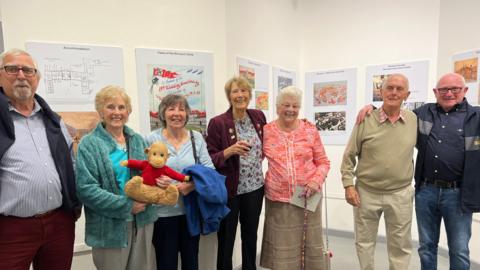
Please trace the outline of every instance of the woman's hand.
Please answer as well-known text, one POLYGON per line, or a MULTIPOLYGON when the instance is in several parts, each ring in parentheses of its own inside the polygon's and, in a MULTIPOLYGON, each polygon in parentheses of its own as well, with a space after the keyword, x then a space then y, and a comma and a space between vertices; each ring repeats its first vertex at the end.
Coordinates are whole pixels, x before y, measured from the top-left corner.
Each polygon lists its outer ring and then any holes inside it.
POLYGON ((177 187, 180 193, 184 196, 188 195, 189 193, 195 189, 195 187, 194 183, 190 181, 191 182, 182 182, 178 184, 177 183, 177 187))
POLYGON ((224 150, 224 158, 227 159, 233 155, 238 155, 243 156, 247 155, 251 148, 251 145, 246 141, 237 141, 236 143, 230 146, 224 150))
POLYGON ((142 212, 145 211, 146 205, 145 203, 141 203, 141 202, 134 201, 133 204, 132 208, 131 213, 134 214, 134 215, 142 212))
POLYGON ((310 182, 305 186, 304 193, 305 198, 309 198, 310 197, 316 193, 318 189, 318 185, 316 183, 310 182))
POLYGON ((165 175, 163 175, 158 178, 156 178, 156 182, 157 186, 163 189, 165 189, 171 184, 172 180, 172 179, 165 175))

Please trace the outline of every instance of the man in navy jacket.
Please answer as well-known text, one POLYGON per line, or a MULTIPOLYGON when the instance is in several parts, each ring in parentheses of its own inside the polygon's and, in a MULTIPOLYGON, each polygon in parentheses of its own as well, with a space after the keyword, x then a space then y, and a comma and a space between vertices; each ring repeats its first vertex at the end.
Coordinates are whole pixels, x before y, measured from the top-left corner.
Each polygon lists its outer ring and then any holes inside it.
POLYGON ((80 212, 80 205, 76 196, 73 166, 72 143, 65 125, 57 114, 53 112, 45 101, 35 93, 40 79, 40 75, 33 59, 27 52, 17 49, 12 49, 0 55, 0 138, 0 269, 28 269, 32 262, 35 269, 70 269, 73 255, 74 233, 74 223, 80 212))
POLYGON ((472 212, 480 212, 480 114, 479 109, 468 104, 465 95, 468 90, 463 77, 454 73, 448 73, 440 78, 434 90, 437 102, 427 104, 415 110, 418 118, 417 155, 415 174, 416 190, 415 203, 420 245, 418 252, 420 257, 422 269, 437 269, 437 253, 441 220, 443 219, 447 235, 450 259, 450 269, 462 270, 470 269, 469 248, 469 241, 471 236, 472 218, 472 212))

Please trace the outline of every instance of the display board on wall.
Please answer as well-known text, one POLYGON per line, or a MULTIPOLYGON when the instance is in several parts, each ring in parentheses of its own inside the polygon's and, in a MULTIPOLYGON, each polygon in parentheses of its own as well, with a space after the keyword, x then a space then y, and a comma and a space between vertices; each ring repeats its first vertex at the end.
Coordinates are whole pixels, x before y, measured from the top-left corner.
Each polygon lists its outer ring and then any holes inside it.
POLYGON ((347 69, 341 69, 322 71, 307 72, 305 75, 305 114, 308 120, 315 124, 321 135, 324 144, 346 144, 354 124, 356 112, 357 68, 349 68, 347 69))
POLYGON ((272 67, 273 86, 272 101, 272 112, 273 118, 276 118, 276 97, 277 97, 280 90, 288 86, 297 86, 297 82, 296 73, 295 71, 282 68, 278 67, 272 67))
POLYGON ((480 71, 478 67, 480 55, 480 49, 454 54, 452 58, 453 66, 453 72, 457 73, 461 75, 465 78, 466 85, 469 89, 465 96, 469 102, 469 103, 477 105, 480 104, 480 81, 479 79, 480 75, 480 71))
POLYGON ((252 94, 252 98, 249 107, 257 109, 262 110, 266 116, 267 121, 271 121, 272 117, 272 102, 273 100, 272 95, 272 91, 269 90, 269 75, 270 65, 254 60, 241 57, 236 57, 237 69, 237 74, 247 79, 253 89, 252 94))
POLYGON ((160 127, 160 122, 158 119, 158 107, 162 99, 169 94, 180 94, 186 97, 191 109, 191 113, 186 128, 195 129, 205 134, 207 122, 213 115, 214 102, 213 98, 213 54, 208 52, 161 49, 135 48, 136 59, 137 81, 140 106, 140 125, 141 131, 145 134, 160 127))
POLYGON ((96 46, 92 45, 57 43, 31 42, 26 42, 26 49, 33 57, 37 61, 38 67, 42 77, 38 86, 37 93, 46 99, 56 111, 95 111, 94 106, 94 99, 97 92, 106 85, 117 85, 123 87, 124 83, 123 58, 122 48, 118 47, 96 46))
POLYGON ((385 79, 387 75, 391 74, 400 73, 408 77, 410 94, 406 103, 406 107, 410 109, 414 109, 419 107, 426 102, 428 90, 428 78, 429 60, 422 60, 420 61, 416 61, 400 63, 367 66, 366 71, 366 80, 365 78, 366 85, 365 90, 366 104, 373 104, 379 108, 382 104, 382 100, 380 95, 380 91, 383 79, 385 79))

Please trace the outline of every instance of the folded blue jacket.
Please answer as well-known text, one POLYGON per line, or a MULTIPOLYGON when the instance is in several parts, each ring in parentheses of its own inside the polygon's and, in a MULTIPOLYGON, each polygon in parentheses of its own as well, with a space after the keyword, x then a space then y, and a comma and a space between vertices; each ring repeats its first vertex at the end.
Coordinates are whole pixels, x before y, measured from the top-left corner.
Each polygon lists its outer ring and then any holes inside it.
POLYGON ((231 210, 226 206, 228 198, 225 183, 225 176, 219 174, 216 170, 197 164, 184 168, 182 172, 184 174, 190 175, 191 179, 195 184, 195 190, 183 197, 185 207, 188 229, 191 236, 199 235, 200 233, 204 235, 218 231, 220 222, 231 210))

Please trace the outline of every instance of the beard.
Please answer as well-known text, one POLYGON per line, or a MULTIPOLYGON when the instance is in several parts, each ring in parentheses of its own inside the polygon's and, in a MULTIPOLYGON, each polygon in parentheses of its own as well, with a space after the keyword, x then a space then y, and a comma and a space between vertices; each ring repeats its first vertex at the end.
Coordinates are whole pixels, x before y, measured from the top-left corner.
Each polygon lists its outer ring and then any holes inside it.
POLYGON ((13 93, 16 99, 17 98, 19 100, 27 100, 33 96, 33 92, 31 86, 26 82, 15 82, 13 86, 13 93))

